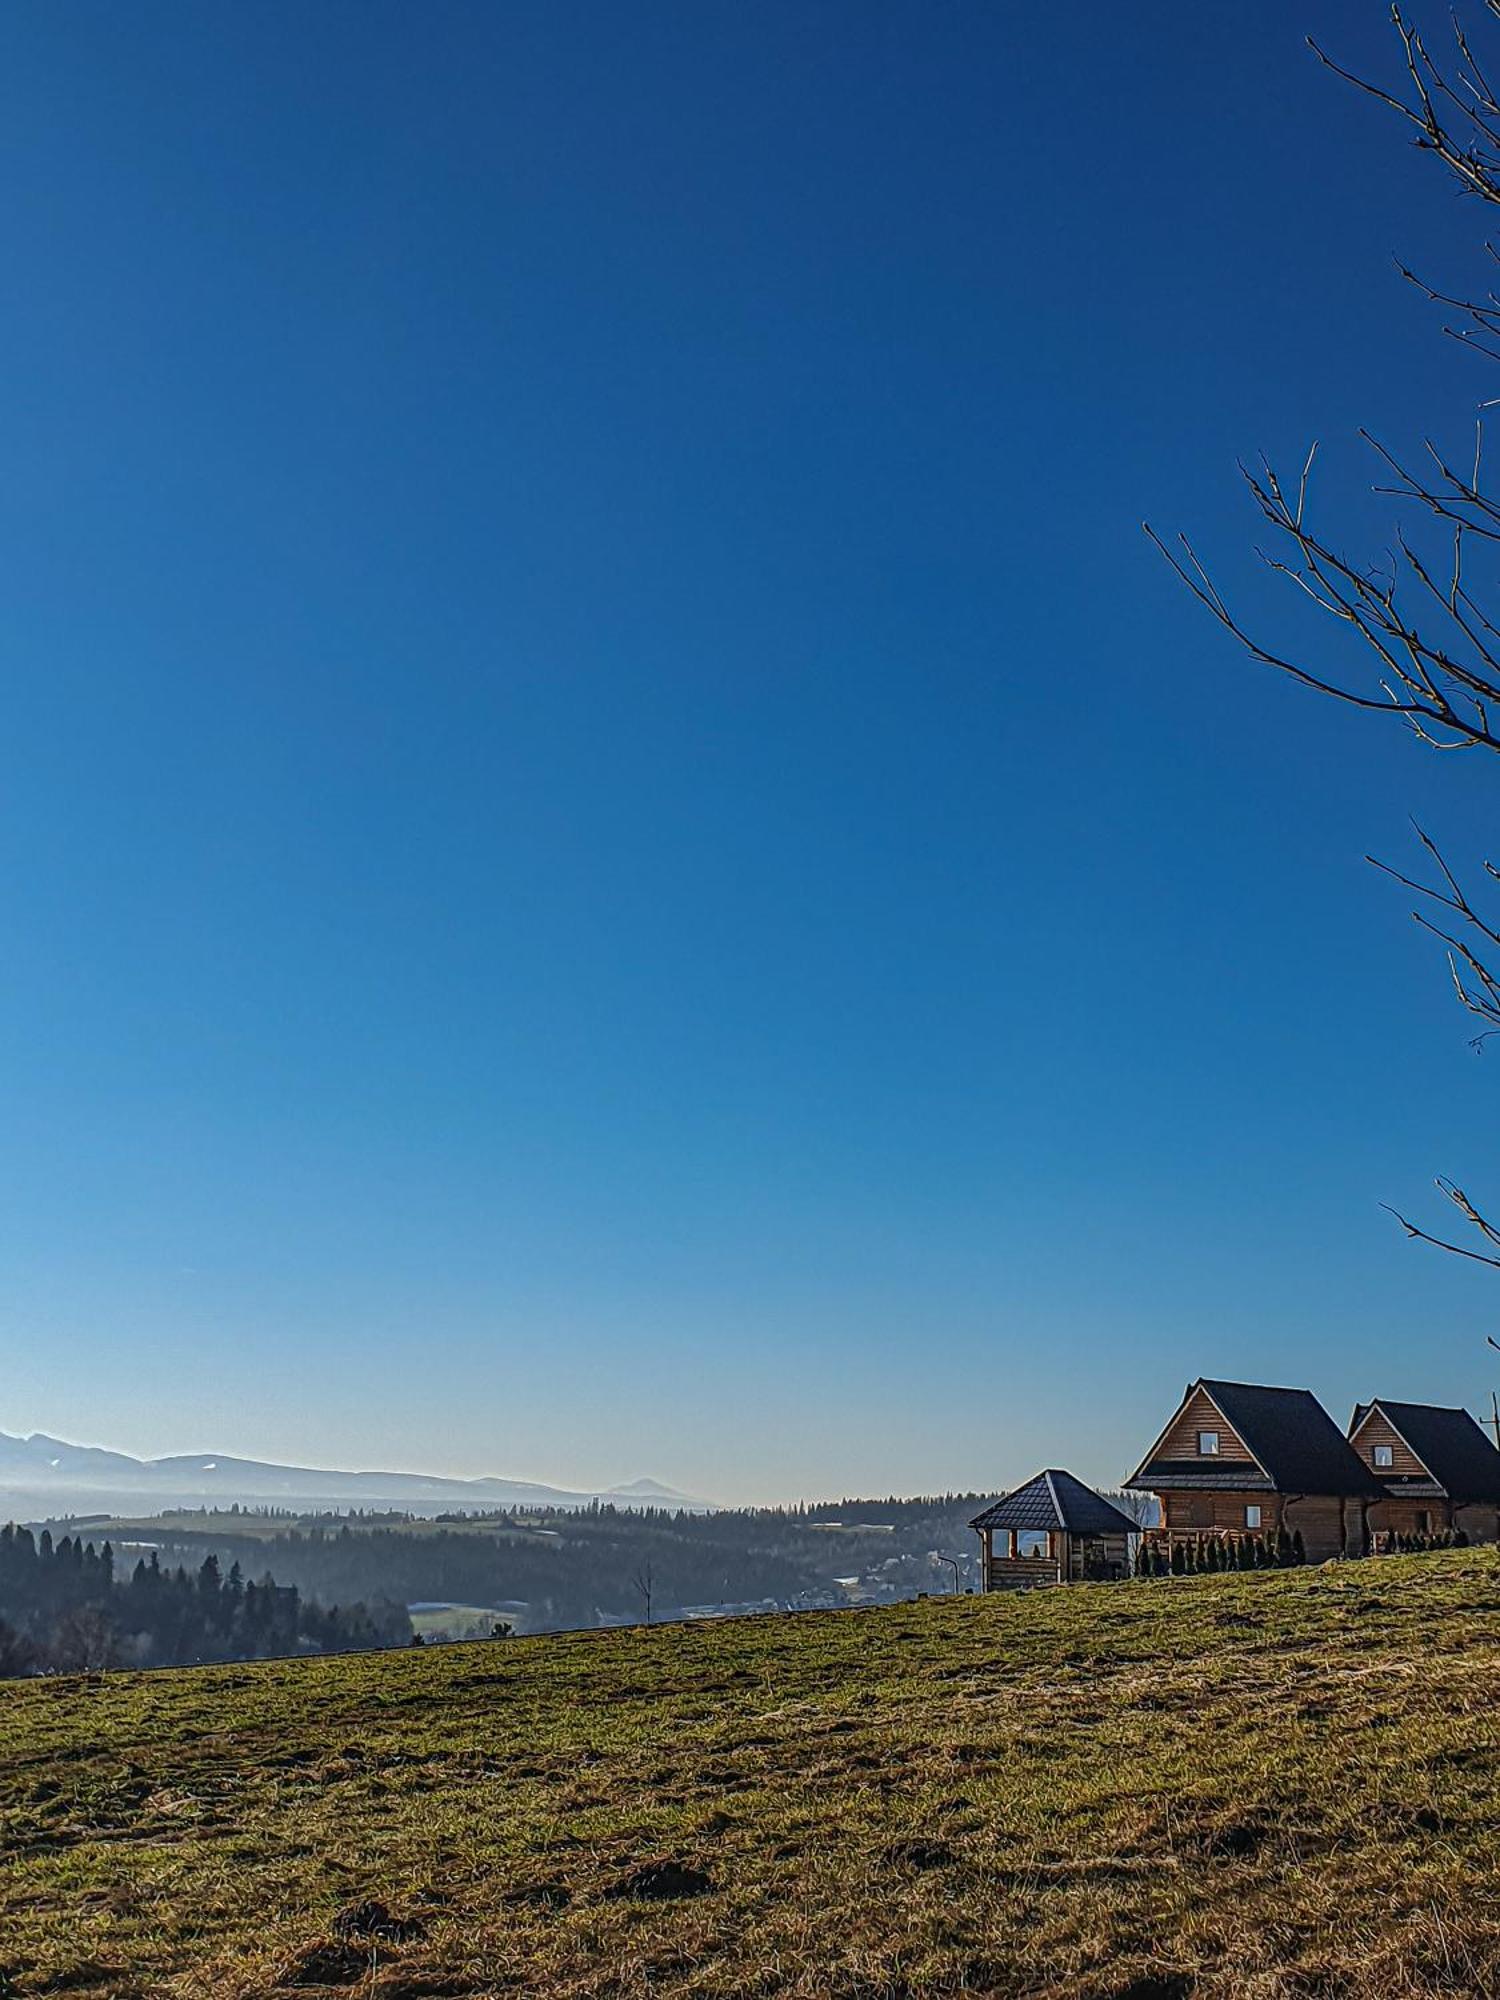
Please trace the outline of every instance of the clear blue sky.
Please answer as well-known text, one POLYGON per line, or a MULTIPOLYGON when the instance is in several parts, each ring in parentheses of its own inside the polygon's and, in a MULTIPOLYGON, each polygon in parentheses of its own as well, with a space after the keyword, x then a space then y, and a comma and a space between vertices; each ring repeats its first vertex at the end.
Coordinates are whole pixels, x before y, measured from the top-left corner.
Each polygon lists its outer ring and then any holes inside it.
POLYGON ((1371 1393, 1480 1403, 1500 1295, 1483 1276, 1404 1242, 1378 1203, 1422 1205, 1428 1176, 1492 1174, 1495 1079, 1368 847, 1404 858, 1408 809, 1463 853, 1482 847, 1488 779, 1254 671, 1205 625, 1142 541, 1140 519, 1190 527, 1248 608, 1300 629, 1256 572, 1235 455, 1323 445, 1322 506, 1376 552, 1390 526, 1352 433, 1465 438, 1479 393, 1389 260, 1469 276, 1481 225, 1379 111, 1315 69, 1301 34, 1394 76, 1381 8, 951 4, 389 5, 12 8, 0 23, 0 507, 5 693, 0 741, 0 1426, 111 1444, 596 1481, 650 1474, 723 1498, 1002 1485, 1051 1462, 1103 1481, 1127 1472, 1192 1374, 1308 1384, 1338 1412, 1371 1393))

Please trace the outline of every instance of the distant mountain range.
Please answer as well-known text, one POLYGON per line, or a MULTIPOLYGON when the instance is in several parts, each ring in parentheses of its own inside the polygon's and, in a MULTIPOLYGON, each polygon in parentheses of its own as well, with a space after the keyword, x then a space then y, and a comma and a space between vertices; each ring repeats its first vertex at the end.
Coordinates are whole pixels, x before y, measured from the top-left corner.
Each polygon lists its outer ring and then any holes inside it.
POLYGON ((408 1472, 338 1470, 290 1466, 207 1452, 144 1460, 101 1448, 77 1445, 39 1433, 23 1438, 0 1433, 0 1518, 39 1519, 70 1513, 142 1514, 177 1507, 277 1506, 293 1510, 399 1509, 416 1514, 535 1507, 578 1508, 598 1500, 634 1509, 661 1506, 707 1512, 711 1505, 649 1479, 588 1493, 497 1477, 465 1479, 408 1472))

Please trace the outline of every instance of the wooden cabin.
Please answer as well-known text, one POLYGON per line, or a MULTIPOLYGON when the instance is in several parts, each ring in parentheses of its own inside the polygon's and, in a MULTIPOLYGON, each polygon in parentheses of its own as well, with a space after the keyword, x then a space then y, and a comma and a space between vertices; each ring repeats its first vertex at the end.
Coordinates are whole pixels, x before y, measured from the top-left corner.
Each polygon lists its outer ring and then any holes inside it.
POLYGON ((1139 1524, 1068 1472, 1049 1468, 993 1504, 970 1523, 980 1536, 983 1588, 987 1591, 1125 1578, 1130 1572, 1130 1536, 1139 1532, 1139 1524), (1003 1543, 998 1555, 994 1547, 997 1535, 1003 1543))
POLYGON ((1125 1487, 1157 1497, 1161 1525, 1148 1533, 1164 1540, 1300 1533, 1309 1561, 1364 1553, 1368 1537, 1367 1510, 1386 1496, 1385 1489, 1309 1391, 1200 1379, 1188 1386, 1175 1413, 1125 1487))
POLYGON ((1382 1488, 1383 1498, 1370 1509, 1370 1528, 1376 1549, 1397 1534, 1423 1536, 1461 1529, 1471 1542, 1500 1541, 1500 1454, 1468 1411, 1380 1399, 1355 1405, 1349 1428, 1350 1443, 1382 1488))

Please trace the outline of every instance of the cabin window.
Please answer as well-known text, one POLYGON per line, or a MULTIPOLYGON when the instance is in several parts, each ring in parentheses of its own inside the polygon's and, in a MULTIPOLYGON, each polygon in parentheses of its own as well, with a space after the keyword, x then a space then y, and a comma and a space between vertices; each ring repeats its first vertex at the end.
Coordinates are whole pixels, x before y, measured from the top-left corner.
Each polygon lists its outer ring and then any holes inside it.
POLYGON ((1215 1430, 1203 1430, 1198 1433, 1198 1455, 1203 1456, 1217 1456, 1219 1452, 1219 1433, 1215 1430))
POLYGON ((1416 1516, 1416 1532, 1420 1535, 1428 1535, 1431 1531, 1431 1516, 1429 1510, 1418 1510, 1416 1516))
POLYGON ((1245 1525, 1247 1529, 1259 1529, 1262 1524, 1262 1510, 1260 1504, 1247 1503, 1245 1507, 1245 1525))
POLYGON ((1372 1447, 1372 1461, 1375 1468, 1380 1469, 1391 1469, 1393 1465, 1393 1447, 1388 1444, 1377 1444, 1372 1447))

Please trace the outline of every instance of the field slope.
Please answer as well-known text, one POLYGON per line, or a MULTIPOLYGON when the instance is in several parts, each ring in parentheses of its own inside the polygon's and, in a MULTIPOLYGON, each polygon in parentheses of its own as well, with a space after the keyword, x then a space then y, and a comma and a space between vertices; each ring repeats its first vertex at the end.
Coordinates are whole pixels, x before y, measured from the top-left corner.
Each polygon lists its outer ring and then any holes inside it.
POLYGON ((1186 1580, 691 1627, 540 1638, 426 1652, 0 1686, 0 1994, 227 1997, 319 1991, 369 1995, 825 1996, 878 2000, 958 1993, 1162 2000, 1234 1995, 1352 2000, 1500 1992, 1500 1565, 1491 1550, 1239 1578, 1186 1580))

